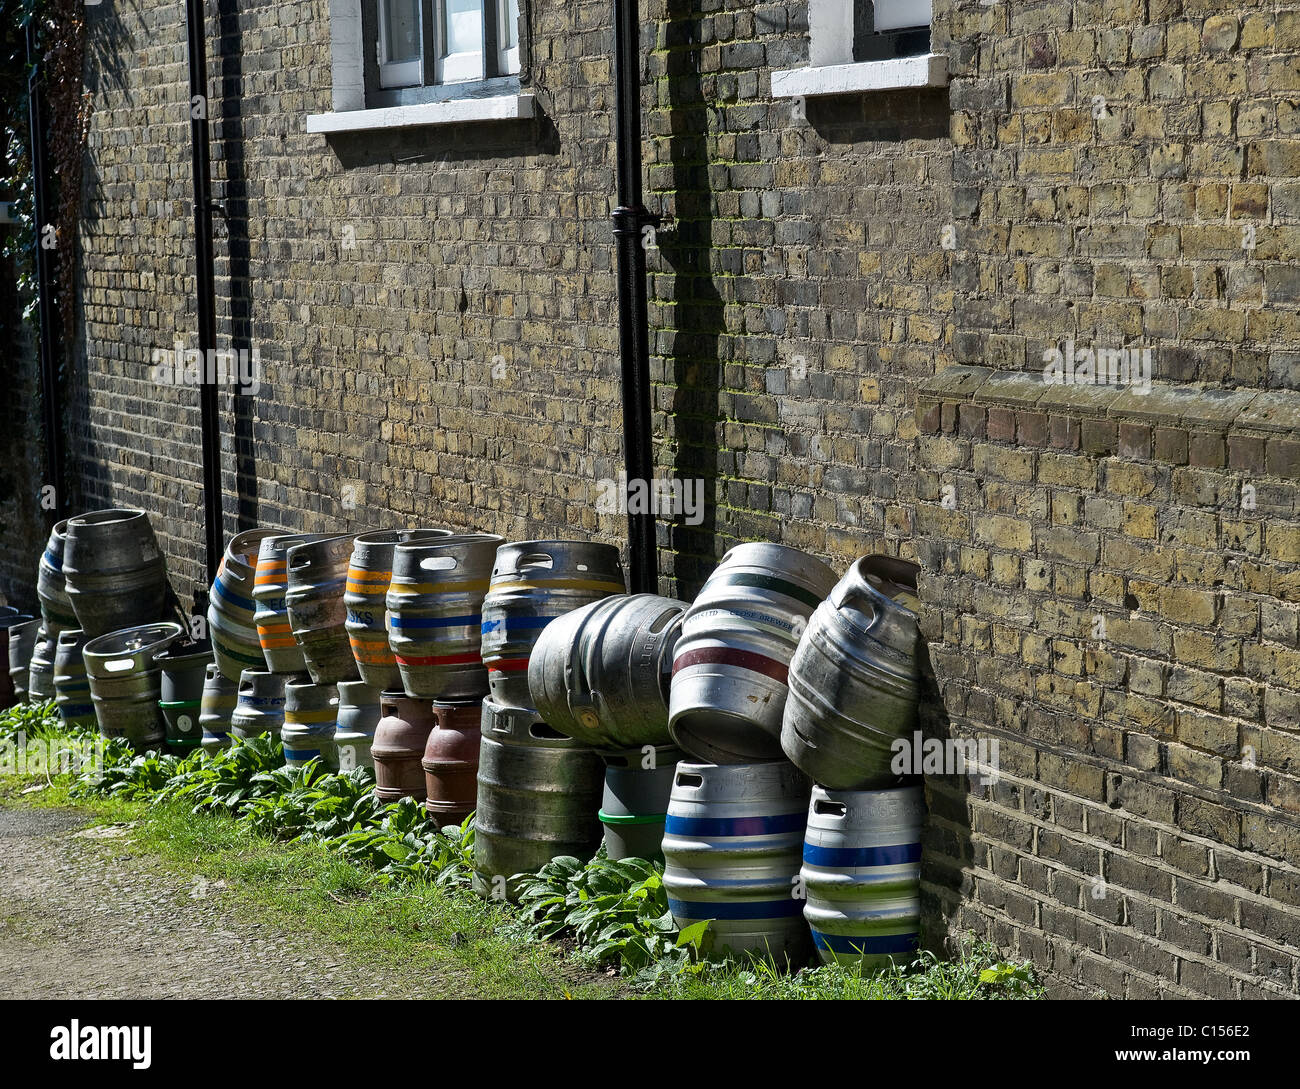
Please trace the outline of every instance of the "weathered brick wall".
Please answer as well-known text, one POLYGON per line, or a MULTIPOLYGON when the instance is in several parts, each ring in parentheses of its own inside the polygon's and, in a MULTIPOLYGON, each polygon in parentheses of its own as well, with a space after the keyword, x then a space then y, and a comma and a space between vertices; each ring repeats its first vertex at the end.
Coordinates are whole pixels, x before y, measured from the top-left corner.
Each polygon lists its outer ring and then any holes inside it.
MULTIPOLYGON (((0 445, 0 604, 12 605, 32 614, 38 605, 35 593, 36 564, 45 539, 44 520, 38 503, 44 462, 38 421, 40 401, 38 357, 33 337, 22 332, 20 300, 13 294, 0 290, 0 306, 5 308, 0 328, 14 335, 14 342, 5 348, 4 364, 0 369, 5 424, 0 445)), ((12 265, 2 271, 13 276, 12 265)))
POLYGON ((793 101, 770 99, 770 71, 808 63, 807 14, 805 4, 730 4, 702 19, 697 5, 671 0, 647 6, 657 25, 648 64, 647 168, 650 191, 676 224, 652 254, 652 318, 662 359, 654 433, 664 436, 663 473, 703 480, 711 504, 701 526, 674 525, 668 559, 684 596, 692 594, 726 548, 740 539, 771 539, 807 549, 842 567, 867 551, 912 555, 913 385, 936 370, 951 304, 938 226, 950 218, 951 162, 946 89, 808 100, 802 117, 793 101))
POLYGON ((1157 994, 1296 995, 1300 941, 1300 653, 1300 406, 1295 307, 1296 77, 1300 14, 1284 5, 1114 0, 1105 3, 961 4, 954 14, 953 359, 970 367, 946 371, 920 391, 916 525, 931 613, 926 626, 944 705, 937 729, 1000 738, 1004 779, 968 792, 936 781, 934 838, 950 859, 932 870, 928 892, 947 914, 1033 956, 1068 987, 1132 998, 1157 994), (1043 383, 1044 353, 1069 341, 1077 348, 1150 348, 1152 390, 1043 383))
MULTIPOLYGON (((1292 13, 1259 4, 1226 22, 1203 4, 936 1, 935 46, 952 58, 952 88, 810 101, 804 117, 770 95, 770 71, 806 62, 806 5, 653 0, 643 8, 647 199, 677 221, 650 252, 657 459, 661 474, 703 480, 709 502, 701 525, 660 524, 665 589, 688 597, 731 541, 781 539, 839 564, 874 550, 919 558, 937 688, 928 729, 999 737, 1003 779, 984 790, 935 779, 925 889, 933 930, 976 928, 1037 961, 1062 987, 1129 995, 1296 992, 1296 917, 1296 517, 1293 402, 1254 396, 1296 388, 1290 274, 1292 13), (1151 346, 1156 390, 1146 402, 1003 376, 1041 373, 1041 352, 1068 339, 1100 347, 1151 346), (1238 400, 1166 393, 1171 382, 1247 389, 1238 400)), ((229 222, 218 245, 220 343, 261 352, 263 386, 255 397, 221 396, 228 532, 253 522, 311 530, 420 522, 487 529, 513 537, 575 534, 620 543, 624 518, 595 510, 596 484, 621 468, 612 248, 611 37, 609 4, 538 0, 524 78, 542 106, 538 121, 334 137, 306 136, 303 117, 331 105, 326 2, 239 5, 223 0, 209 27, 216 194, 229 222)), ((131 502, 153 510, 182 599, 202 576, 197 393, 150 382, 154 349, 195 345, 184 33, 172 8, 90 7, 95 103, 84 233, 84 363, 75 374, 74 447, 89 505, 131 502)))

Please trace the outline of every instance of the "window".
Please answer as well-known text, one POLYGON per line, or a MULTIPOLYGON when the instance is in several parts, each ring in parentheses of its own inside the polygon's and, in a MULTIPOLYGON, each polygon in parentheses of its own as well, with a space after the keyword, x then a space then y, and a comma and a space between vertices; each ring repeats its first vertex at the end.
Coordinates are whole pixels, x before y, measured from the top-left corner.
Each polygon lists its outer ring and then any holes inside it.
POLYGON ((379 70, 381 87, 398 87, 422 84, 422 24, 419 0, 379 0, 378 11, 379 70))
POLYGON ((857 62, 929 53, 932 0, 853 0, 852 60, 857 62))
POLYGON ((809 65, 804 68, 771 72, 771 89, 774 97, 801 98, 907 88, 941 87, 947 84, 947 57, 931 52, 932 0, 809 0, 809 65))
MULTIPOLYGON (((369 82, 379 91, 479 82, 519 72, 519 0, 373 0, 377 12, 372 27, 378 78, 369 82)), ((400 97, 411 100, 410 94, 400 97)))
POLYGON ((536 116, 535 97, 522 70, 528 66, 527 8, 523 0, 329 0, 332 112, 308 114, 305 131, 325 135, 449 124, 518 121, 536 116))

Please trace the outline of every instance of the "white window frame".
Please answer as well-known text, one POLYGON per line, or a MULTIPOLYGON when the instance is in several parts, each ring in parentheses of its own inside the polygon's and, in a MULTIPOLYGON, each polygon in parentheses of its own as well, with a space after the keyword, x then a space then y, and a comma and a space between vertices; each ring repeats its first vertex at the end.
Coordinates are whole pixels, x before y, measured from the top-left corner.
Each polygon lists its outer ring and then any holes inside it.
MULTIPOLYGON (((536 97, 530 90, 508 83, 520 74, 518 70, 501 73, 502 87, 481 89, 473 84, 450 84, 451 91, 435 99, 394 105, 370 104, 366 72, 375 55, 376 42, 364 33, 361 0, 328 0, 331 74, 330 112, 308 114, 305 118, 306 132, 325 135, 402 129, 449 124, 510 122, 536 117, 536 97)), ((520 19, 515 26, 522 45, 506 52, 508 56, 524 57, 523 39, 525 30, 520 19)))
MULTIPOLYGON (((413 59, 402 61, 392 61, 386 57, 388 38, 386 20, 387 2, 379 0, 376 5, 378 15, 377 54, 380 87, 385 89, 422 85, 424 78, 423 51, 422 44, 420 55, 413 59)), ((423 41, 424 4, 418 0, 415 5, 417 17, 417 37, 423 41)))
POLYGON ((519 7, 518 0, 497 0, 497 28, 498 42, 502 41, 507 27, 514 39, 514 45, 510 47, 499 47, 498 52, 498 69, 503 75, 518 74, 520 70, 519 27, 519 7))
POLYGON ((438 85, 483 80, 486 76, 482 44, 482 28, 486 15, 485 6, 493 0, 477 0, 480 11, 480 47, 476 50, 470 50, 449 54, 445 50, 449 41, 447 0, 431 0, 435 13, 435 59, 434 80, 438 85))
MULTIPOLYGON (((933 53, 877 60, 853 61, 855 0, 809 0, 809 66, 802 68, 771 72, 771 91, 774 98, 799 98, 895 89, 946 86, 948 82, 947 56, 933 53)), ((908 0, 880 0, 888 9, 885 29, 896 29, 902 26, 897 13, 909 7, 908 0)), ((930 25, 933 29, 933 6, 931 2, 930 25)))

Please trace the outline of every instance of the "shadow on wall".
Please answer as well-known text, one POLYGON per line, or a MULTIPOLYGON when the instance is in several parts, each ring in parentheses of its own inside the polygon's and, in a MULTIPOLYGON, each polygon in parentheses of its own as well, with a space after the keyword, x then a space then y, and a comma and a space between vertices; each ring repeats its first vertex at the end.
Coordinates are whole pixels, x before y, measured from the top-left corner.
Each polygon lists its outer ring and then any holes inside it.
MULTIPOLYGON (((250 188, 245 151, 245 138, 242 105, 243 47, 237 0, 220 0, 218 7, 218 57, 221 91, 220 124, 220 156, 225 168, 224 191, 214 188, 214 198, 223 212, 214 219, 214 229, 220 235, 224 226, 228 267, 226 295, 229 312, 229 347, 236 351, 253 349, 251 250, 249 235, 250 188)), ((258 526, 258 477, 253 423, 255 406, 253 397, 237 391, 230 394, 233 419, 232 443, 235 460, 234 484, 236 533, 258 526)), ((228 490, 223 472, 223 490, 228 490)))
MULTIPOLYGON (((968 807, 962 802, 970 787, 969 776, 945 776, 944 789, 936 790, 928 775, 925 790, 928 816, 922 838, 921 875, 921 925, 922 947, 941 955, 953 951, 948 939, 960 937, 957 916, 960 900, 972 894, 970 872, 974 867, 974 852, 968 807)), ((917 727, 925 741, 935 739, 944 742, 955 736, 936 678, 925 637, 920 637, 918 647, 921 670, 917 727)))
MULTIPOLYGON (((112 489, 107 457, 91 427, 89 357, 86 332, 84 284, 77 284, 69 294, 77 311, 73 324, 76 339, 64 349, 61 370, 64 418, 68 421, 65 470, 71 494, 67 497, 66 509, 71 515, 109 503, 112 489)), ((127 69, 121 44, 125 37, 124 24, 139 25, 143 19, 138 3, 88 6, 84 9, 85 33, 84 88, 94 104, 112 98, 129 105, 130 92, 126 75, 127 69)), ((106 226, 115 231, 118 238, 130 238, 133 249, 137 247, 135 232, 124 227, 121 221, 103 217, 107 199, 95 160, 87 147, 83 156, 80 231, 87 238, 104 233, 106 226)), ((84 275, 85 262, 76 261, 77 277, 84 275)))
POLYGON ((670 312, 670 329, 659 329, 651 354, 664 360, 663 372, 651 378, 671 382, 668 411, 674 420, 673 479, 684 481, 702 480, 703 521, 690 526, 681 515, 665 528, 668 540, 659 542, 674 554, 675 593, 684 600, 693 600, 719 558, 717 538, 719 430, 721 419, 720 393, 722 380, 721 335, 725 327, 724 304, 711 270, 714 196, 708 170, 709 107, 698 68, 701 46, 696 37, 698 15, 691 0, 669 0, 663 32, 666 39, 667 138, 677 228, 659 243, 663 259, 672 269, 666 298, 656 300, 670 312))

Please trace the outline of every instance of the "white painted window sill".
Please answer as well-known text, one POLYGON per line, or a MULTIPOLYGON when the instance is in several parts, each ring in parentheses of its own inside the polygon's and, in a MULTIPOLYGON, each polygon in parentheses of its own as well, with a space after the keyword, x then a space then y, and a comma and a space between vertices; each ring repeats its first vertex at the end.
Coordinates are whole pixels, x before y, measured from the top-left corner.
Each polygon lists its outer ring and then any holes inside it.
POLYGON ((489 97, 452 99, 445 101, 308 115, 306 119, 306 132, 311 133, 332 133, 383 130, 468 122, 526 119, 534 115, 534 96, 530 94, 507 94, 489 97))
POLYGON ((948 82, 947 56, 939 54, 926 54, 917 56, 847 64, 774 71, 770 74, 773 98, 808 97, 854 93, 881 90, 946 86, 948 82))

